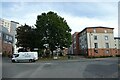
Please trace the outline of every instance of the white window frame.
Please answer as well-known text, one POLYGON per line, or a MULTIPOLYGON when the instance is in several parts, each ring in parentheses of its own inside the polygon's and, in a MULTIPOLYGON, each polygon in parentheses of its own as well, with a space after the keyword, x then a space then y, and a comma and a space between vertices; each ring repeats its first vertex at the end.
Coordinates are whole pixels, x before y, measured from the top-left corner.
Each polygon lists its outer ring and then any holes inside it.
POLYGON ((107 33, 107 30, 104 30, 105 33, 107 33))
POLYGON ((94 50, 95 53, 98 54, 98 50, 94 50))
POLYGON ((12 41, 12 37, 10 36, 9 35, 9 40, 12 41))
POLYGON ((108 54, 109 54, 109 50, 105 50, 105 53, 108 54))
POLYGON ((93 29, 93 32, 96 33, 96 29, 93 29))
POLYGON ((105 40, 108 40, 109 39, 108 36, 104 36, 105 40))
POLYGON ((7 41, 9 38, 9 36, 7 34, 6 37, 7 41))
POLYGON ((109 43, 105 43, 105 48, 109 48, 109 43))
POLYGON ((98 48, 98 43, 94 43, 94 48, 98 48))
POLYGON ((98 40, 98 39, 97 35, 94 35, 94 40, 98 40))

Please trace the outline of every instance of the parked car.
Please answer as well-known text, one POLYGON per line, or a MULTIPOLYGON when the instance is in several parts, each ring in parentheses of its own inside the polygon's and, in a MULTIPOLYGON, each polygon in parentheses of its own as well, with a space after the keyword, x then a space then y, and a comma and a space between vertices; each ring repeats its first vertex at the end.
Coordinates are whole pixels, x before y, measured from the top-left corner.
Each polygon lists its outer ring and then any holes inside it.
POLYGON ((18 53, 14 53, 12 57, 12 62, 16 62, 23 61, 36 62, 34 61, 38 60, 38 53, 36 52, 20 52, 18 53))

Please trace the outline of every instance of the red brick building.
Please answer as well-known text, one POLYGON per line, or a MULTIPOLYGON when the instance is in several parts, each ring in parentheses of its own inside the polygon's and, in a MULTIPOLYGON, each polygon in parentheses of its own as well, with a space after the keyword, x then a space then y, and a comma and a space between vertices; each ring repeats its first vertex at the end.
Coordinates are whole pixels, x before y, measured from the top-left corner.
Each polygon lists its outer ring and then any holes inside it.
MULTIPOLYGON (((2 53, 2 39, 0 36, 0 53, 2 53)), ((1 32, 0 35, 1 36, 1 32)))
POLYGON ((15 53, 16 47, 15 43, 16 45, 15 33, 16 35, 16 28, 21 25, 19 23, 14 21, 10 21, 5 19, 0 18, 0 53, 4 53, 9 55, 13 53, 13 49, 15 53))
POLYGON ((13 52, 13 36, 12 36, 9 34, 2 32, 2 34, 0 38, 0 43, 1 49, 0 47, 0 52, 4 54, 2 55, 7 55, 8 56, 12 54, 13 52))
POLYGON ((118 55, 120 55, 120 37, 114 37, 115 47, 115 53, 118 55))
POLYGON ((79 32, 75 32, 72 36, 72 44, 73 54, 75 55, 79 55, 80 54, 79 47, 79 32))
POLYGON ((1 19, 0 17, 0 54, 1 52, 3 56, 4 55, 8 56, 12 54, 13 52, 13 43, 14 41, 13 36, 15 35, 10 34, 11 24, 11 22, 7 20, 1 19))

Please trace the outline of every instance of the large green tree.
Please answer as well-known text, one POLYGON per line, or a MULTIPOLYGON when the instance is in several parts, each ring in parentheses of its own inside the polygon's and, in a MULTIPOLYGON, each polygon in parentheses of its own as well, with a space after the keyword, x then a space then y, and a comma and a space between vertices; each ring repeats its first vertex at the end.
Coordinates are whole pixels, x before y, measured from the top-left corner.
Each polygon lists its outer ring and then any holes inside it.
POLYGON ((58 14, 51 11, 47 13, 42 13, 42 14, 37 16, 36 25, 35 24, 36 28, 36 29, 38 40, 37 38, 38 46, 38 47, 42 49, 43 48, 45 47, 42 45, 47 44, 49 44, 49 48, 52 50, 55 50, 56 48, 56 46, 61 48, 65 47, 69 47, 71 43, 71 30, 66 21, 67 20, 63 20, 65 19, 57 15, 58 14))

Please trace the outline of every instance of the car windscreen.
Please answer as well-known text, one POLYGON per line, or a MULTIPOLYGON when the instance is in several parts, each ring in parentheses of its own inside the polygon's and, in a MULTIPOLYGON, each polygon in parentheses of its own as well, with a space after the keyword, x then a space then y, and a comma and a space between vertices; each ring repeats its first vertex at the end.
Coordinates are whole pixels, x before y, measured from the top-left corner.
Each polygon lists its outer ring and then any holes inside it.
POLYGON ((13 57, 18 57, 20 55, 18 54, 13 54, 13 57))

